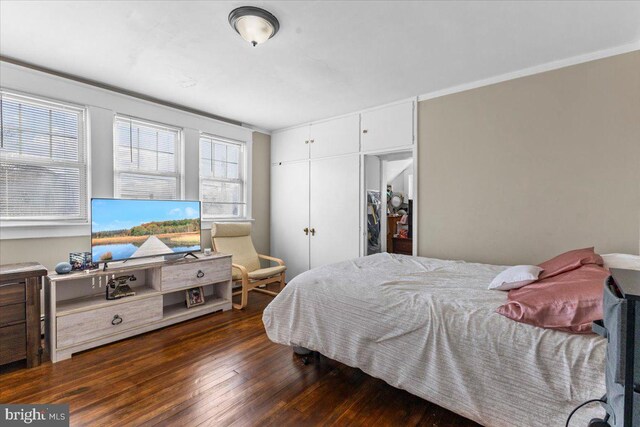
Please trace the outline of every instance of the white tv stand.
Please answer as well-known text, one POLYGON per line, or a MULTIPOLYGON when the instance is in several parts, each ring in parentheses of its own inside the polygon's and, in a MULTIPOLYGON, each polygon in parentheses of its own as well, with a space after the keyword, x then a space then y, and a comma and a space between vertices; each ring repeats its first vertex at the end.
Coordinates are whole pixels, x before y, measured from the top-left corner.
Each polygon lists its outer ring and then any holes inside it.
POLYGON ((154 258, 110 263, 106 271, 100 269, 61 275, 53 272, 46 277, 45 298, 46 345, 53 363, 69 358, 75 353, 220 310, 226 311, 232 308, 231 291, 232 281, 231 256, 222 254, 203 255, 198 253, 198 259, 182 259, 174 261, 166 261, 162 258, 154 258), (135 276, 137 280, 127 283, 136 294, 114 300, 106 300, 106 288, 108 279, 126 274, 135 276), (205 304, 186 308, 185 290, 200 286, 204 288, 205 304))

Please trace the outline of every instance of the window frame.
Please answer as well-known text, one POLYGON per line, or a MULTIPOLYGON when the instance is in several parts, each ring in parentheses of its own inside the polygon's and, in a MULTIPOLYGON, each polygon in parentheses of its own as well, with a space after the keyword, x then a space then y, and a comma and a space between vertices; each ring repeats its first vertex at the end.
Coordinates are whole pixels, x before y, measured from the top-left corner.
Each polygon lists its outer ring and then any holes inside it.
POLYGON ((251 147, 250 143, 246 141, 236 140, 223 137, 204 132, 200 132, 198 139, 198 196, 200 201, 203 205, 202 210, 202 222, 231 221, 251 221, 251 188, 249 184, 250 176, 250 161, 251 157, 250 153, 251 147), (213 144, 217 141, 229 145, 235 145, 241 147, 238 165, 238 179, 227 179, 203 176, 201 168, 201 144, 203 138, 211 140, 212 146, 212 161, 215 161, 213 144), (242 189, 242 201, 233 203, 221 203, 224 204, 244 204, 244 211, 243 215, 237 216, 207 216, 204 212, 204 205, 206 202, 203 197, 203 180, 217 182, 237 182, 241 183, 242 189))
POLYGON ((60 226, 83 227, 88 226, 91 216, 90 206, 91 194, 91 160, 90 119, 87 106, 24 92, 4 87, 0 87, 2 98, 6 97, 15 101, 35 105, 54 110, 58 109, 77 112, 78 116, 78 161, 43 159, 23 159, 20 155, 12 154, 0 156, 0 160, 13 162, 18 164, 56 166, 78 168, 81 181, 84 177, 84 184, 80 181, 80 188, 84 188, 84 193, 81 197, 80 204, 82 211, 79 216, 70 218, 58 216, 44 217, 0 217, 0 229, 4 229, 2 238, 11 238, 7 234, 14 235, 14 231, 22 234, 19 230, 27 230, 31 227, 56 227, 60 226))
MULTIPOLYGON (((122 198, 119 186, 119 179, 121 174, 130 174, 157 177, 164 177, 171 176, 176 178, 176 196, 175 200, 184 200, 185 190, 185 169, 184 158, 185 142, 184 129, 181 127, 140 118, 123 114, 115 113, 113 121, 113 198, 122 198), (176 172, 172 174, 157 171, 119 170, 117 162, 118 158, 117 123, 119 119, 126 121, 128 120, 131 124, 136 123, 153 128, 174 131, 177 133, 177 144, 175 152, 175 158, 176 172)), ((156 200, 154 199, 139 199, 142 200, 156 200)))

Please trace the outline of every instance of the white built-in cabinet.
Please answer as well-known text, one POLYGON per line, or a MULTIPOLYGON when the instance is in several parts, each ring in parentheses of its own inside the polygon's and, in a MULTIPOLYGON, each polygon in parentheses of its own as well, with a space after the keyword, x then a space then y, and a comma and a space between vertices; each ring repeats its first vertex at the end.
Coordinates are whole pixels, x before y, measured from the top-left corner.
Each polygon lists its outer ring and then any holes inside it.
POLYGON ((271 253, 284 260, 287 266, 287 281, 308 269, 357 257, 359 253, 359 154, 352 154, 347 156, 322 158, 308 161, 286 162, 272 165, 271 182, 272 187, 271 232, 271 253))
POLYGON ((274 133, 272 137, 272 163, 276 163, 348 154, 359 152, 359 115, 351 115, 332 120, 310 124, 274 133))
POLYGON ((310 132, 309 155, 311 159, 348 154, 355 154, 359 152, 359 115, 352 115, 323 122, 311 124, 309 128, 310 132))
POLYGON ((272 134, 271 155, 271 162, 275 163, 307 159, 309 155, 309 125, 303 126, 272 134))
POLYGON ((309 162, 305 161, 273 164, 271 168, 271 241, 270 253, 284 260, 287 266, 286 276, 288 280, 309 269, 309 180, 309 162))
POLYGON ((283 259, 287 266, 287 282, 308 269, 358 257, 360 253, 361 235, 361 188, 360 181, 361 157, 362 152, 392 150, 399 147, 406 148, 414 143, 414 101, 409 101, 320 122, 316 122, 273 133, 271 140, 271 255, 283 259))
POLYGON ((414 102, 405 102, 364 112, 361 115, 361 135, 362 151, 369 152, 411 146, 414 142, 414 102))
POLYGON ((360 217, 359 178, 360 174, 358 153, 346 156, 310 160, 310 221, 310 267, 313 268, 358 257, 360 250, 360 217))

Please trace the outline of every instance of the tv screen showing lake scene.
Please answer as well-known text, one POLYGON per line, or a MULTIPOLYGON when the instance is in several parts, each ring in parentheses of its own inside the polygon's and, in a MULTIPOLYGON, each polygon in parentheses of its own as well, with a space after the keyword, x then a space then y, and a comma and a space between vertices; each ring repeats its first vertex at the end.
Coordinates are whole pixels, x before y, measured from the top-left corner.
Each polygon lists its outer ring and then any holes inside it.
POLYGON ((105 262, 153 256, 200 251, 200 201, 129 200, 115 199, 92 199, 92 262, 105 262))

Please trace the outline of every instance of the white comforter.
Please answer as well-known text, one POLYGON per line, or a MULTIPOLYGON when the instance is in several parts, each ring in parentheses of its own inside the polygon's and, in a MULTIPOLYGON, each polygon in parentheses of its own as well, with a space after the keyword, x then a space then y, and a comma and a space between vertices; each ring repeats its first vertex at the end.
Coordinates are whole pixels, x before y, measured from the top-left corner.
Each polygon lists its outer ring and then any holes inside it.
MULTIPOLYGON (((584 400, 601 397, 605 393, 604 370, 605 340, 593 335, 574 335, 517 323, 495 313, 495 309, 506 300, 506 292, 487 290, 488 283, 506 267, 389 254, 383 253, 319 268, 301 274, 289 283, 264 311, 263 320, 269 339, 280 344, 301 346, 317 351, 330 358, 357 368, 388 383, 485 425, 505 427, 562 426, 572 408, 584 400)), ((601 408, 580 410, 572 421, 571 426, 585 426, 592 415, 604 415, 601 408)))

